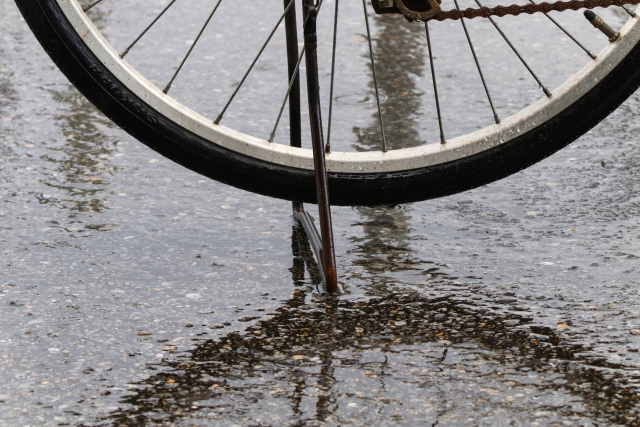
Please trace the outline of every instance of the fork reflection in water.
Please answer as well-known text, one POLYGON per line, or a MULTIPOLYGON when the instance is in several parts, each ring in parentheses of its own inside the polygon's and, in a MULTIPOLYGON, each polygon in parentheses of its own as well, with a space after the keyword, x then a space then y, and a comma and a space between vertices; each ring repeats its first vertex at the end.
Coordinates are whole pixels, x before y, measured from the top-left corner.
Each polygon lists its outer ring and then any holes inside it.
MULTIPOLYGON (((586 357, 582 345, 566 342, 558 331, 532 325, 525 308, 513 306, 501 315, 486 307, 473 306, 473 301, 455 294, 431 299, 414 290, 395 291, 374 282, 376 274, 367 275, 371 281, 366 298, 351 301, 348 295, 334 296, 314 293, 313 286, 298 287, 282 306, 246 330, 201 343, 181 357, 148 367, 158 372, 136 385, 133 394, 122 399, 123 408, 102 419, 114 425, 140 425, 155 422, 195 425, 201 424, 288 425, 357 424, 456 425, 463 420, 487 425, 568 422, 591 426, 600 421, 632 424, 637 418, 638 394, 619 372, 621 367, 586 357)), ((303 233, 294 228, 292 235, 294 264, 291 270, 294 283, 301 284, 306 270, 318 285, 317 269, 303 233)), ((370 208, 364 217, 365 227, 387 226, 389 208, 370 208)), ((383 262, 379 244, 367 244, 358 265, 383 262)), ((441 281, 454 280, 442 273, 441 281)))

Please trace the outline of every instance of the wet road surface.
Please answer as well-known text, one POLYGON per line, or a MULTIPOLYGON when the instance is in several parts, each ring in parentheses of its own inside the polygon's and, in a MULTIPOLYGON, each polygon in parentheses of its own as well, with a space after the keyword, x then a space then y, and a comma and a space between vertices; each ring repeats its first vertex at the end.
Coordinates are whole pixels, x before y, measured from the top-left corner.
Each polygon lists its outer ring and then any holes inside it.
MULTIPOLYGON (((115 127, 70 86, 38 46, 10 0, 0 1, 0 251, 0 426, 73 425, 135 426, 139 425, 304 426, 327 425, 640 425, 640 289, 639 198, 640 150, 637 145, 640 95, 635 95, 592 132, 544 162, 500 182, 456 196, 409 205, 368 208, 333 208, 342 295, 328 297, 320 292, 317 270, 307 243, 292 224, 290 203, 252 195, 202 178, 158 156, 115 127)), ((357 140, 356 149, 367 149, 369 130, 349 129, 357 140)), ((405 140, 420 140, 419 131, 401 127, 405 140)))

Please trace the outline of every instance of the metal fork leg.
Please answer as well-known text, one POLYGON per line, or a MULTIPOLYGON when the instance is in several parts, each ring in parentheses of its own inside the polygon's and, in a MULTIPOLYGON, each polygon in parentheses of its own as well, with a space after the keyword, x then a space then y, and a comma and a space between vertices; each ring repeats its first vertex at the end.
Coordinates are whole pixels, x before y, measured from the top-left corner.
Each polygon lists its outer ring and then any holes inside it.
POLYGON ((312 141, 316 179, 317 198, 319 214, 322 250, 319 259, 323 272, 327 292, 333 293, 337 291, 337 276, 334 245, 328 189, 328 179, 326 170, 324 141, 322 127, 319 91, 317 52, 317 42, 316 25, 317 5, 314 0, 303 0, 305 26, 304 27, 305 52, 308 100, 312 141))
MULTIPOLYGON (((301 147, 301 124, 300 81, 299 74, 297 74, 289 94, 289 114, 290 136, 290 145, 294 147, 301 147)), ((296 8, 294 3, 285 17, 285 25, 288 69, 288 81, 291 81, 296 71, 296 67, 298 59, 298 39, 296 17, 296 8)), ((300 202, 292 202, 294 213, 303 211, 303 204, 300 202)), ((283 0, 285 9, 288 7, 291 0, 283 0)))

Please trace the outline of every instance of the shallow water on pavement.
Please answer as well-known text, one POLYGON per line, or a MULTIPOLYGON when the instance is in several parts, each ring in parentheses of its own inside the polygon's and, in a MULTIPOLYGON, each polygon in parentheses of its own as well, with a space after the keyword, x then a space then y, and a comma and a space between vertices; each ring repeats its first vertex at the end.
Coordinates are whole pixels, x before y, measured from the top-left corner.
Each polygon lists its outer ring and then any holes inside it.
POLYGON ((0 426, 71 425, 235 425, 258 426, 295 425, 640 425, 640 289, 639 198, 640 150, 637 145, 640 98, 637 93, 604 122, 574 144, 536 166, 497 183, 451 197, 409 205, 333 209, 341 295, 323 295, 308 244, 293 225, 288 202, 253 195, 202 178, 158 156, 114 126, 73 89, 38 46, 10 0, 0 1, 0 251, 0 426))

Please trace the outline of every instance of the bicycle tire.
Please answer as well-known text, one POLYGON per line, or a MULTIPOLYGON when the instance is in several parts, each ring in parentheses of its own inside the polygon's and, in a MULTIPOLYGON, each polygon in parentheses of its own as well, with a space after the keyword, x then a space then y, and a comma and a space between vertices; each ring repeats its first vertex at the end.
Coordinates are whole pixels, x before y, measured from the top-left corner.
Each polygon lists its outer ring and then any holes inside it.
MULTIPOLYGON (((55 0, 15 0, 24 18, 46 52, 76 88, 110 119, 131 135, 158 153, 195 172, 226 184, 255 193, 282 199, 314 203, 316 199, 315 178, 313 171, 260 160, 216 144, 180 126, 157 111, 133 93, 95 56, 72 26, 55 0)), ((493 182, 520 171, 548 157, 577 139, 604 119, 640 87, 640 43, 636 43, 616 66, 583 96, 547 121, 508 141, 460 159, 420 168, 388 172, 366 173, 329 172, 329 185, 331 205, 375 205, 414 202, 455 194, 493 182)))

